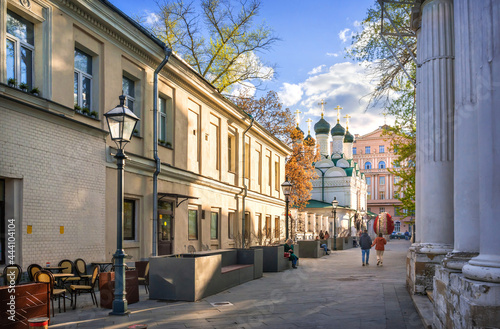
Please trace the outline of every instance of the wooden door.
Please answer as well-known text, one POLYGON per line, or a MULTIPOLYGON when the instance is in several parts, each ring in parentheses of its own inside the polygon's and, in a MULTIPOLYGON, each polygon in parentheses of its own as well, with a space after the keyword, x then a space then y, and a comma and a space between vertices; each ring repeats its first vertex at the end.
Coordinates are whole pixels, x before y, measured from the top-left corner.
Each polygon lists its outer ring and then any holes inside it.
POLYGON ((167 255, 172 254, 173 250, 172 246, 173 240, 173 224, 174 226, 173 202, 167 201, 159 201, 158 204, 158 255, 167 255))

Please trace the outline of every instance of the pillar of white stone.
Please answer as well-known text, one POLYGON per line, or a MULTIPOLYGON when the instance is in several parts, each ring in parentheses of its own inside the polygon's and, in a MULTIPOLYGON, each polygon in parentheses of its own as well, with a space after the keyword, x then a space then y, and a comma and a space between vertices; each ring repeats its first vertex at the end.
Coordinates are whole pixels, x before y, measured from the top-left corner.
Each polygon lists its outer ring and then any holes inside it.
POLYGON ((419 252, 425 253, 442 254, 452 251, 453 241, 453 135, 454 103, 454 77, 453 8, 452 0, 429 0, 422 5, 422 23, 418 41, 420 70, 420 81, 416 92, 421 94, 417 106, 420 121, 417 133, 417 156, 420 166, 420 228, 421 232, 419 252))
POLYGON ((493 0, 484 0, 482 1, 472 1, 471 6, 476 18, 475 27, 477 32, 474 36, 480 46, 472 55, 472 62, 477 68, 477 73, 472 82, 472 86, 476 89, 477 97, 477 113, 479 140, 477 169, 479 173, 479 204, 480 234, 479 238, 480 246, 480 254, 463 267, 463 272, 466 277, 481 281, 500 283, 500 172, 497 168, 500 164, 500 31, 500 22, 498 18, 500 14, 500 2, 493 0))
POLYGON ((331 156, 330 155, 329 148, 329 135, 327 134, 316 134, 316 139, 320 149, 320 153, 322 157, 322 158, 331 156))
POLYGON ((477 64, 471 65, 471 54, 479 48, 477 36, 472 32, 474 19, 469 7, 474 0, 455 0, 454 4, 455 40, 455 104, 454 167, 454 249, 452 253, 448 254, 443 263, 447 268, 460 270, 470 258, 476 256, 479 251, 479 173, 478 166, 479 162, 478 149, 479 145, 477 119, 477 97, 473 80, 477 73, 477 64))
POLYGON ((344 136, 332 136, 332 154, 333 158, 340 158, 343 153, 343 142, 344 136))

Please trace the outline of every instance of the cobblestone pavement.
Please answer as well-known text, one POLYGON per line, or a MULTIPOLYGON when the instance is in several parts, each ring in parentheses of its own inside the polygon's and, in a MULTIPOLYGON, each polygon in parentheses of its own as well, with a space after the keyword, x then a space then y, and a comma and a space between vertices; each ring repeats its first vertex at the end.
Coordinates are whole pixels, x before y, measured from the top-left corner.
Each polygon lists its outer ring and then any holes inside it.
POLYGON ((79 297, 77 310, 69 310, 65 313, 59 313, 52 319, 50 328, 125 328, 134 324, 147 324, 149 328, 326 328, 367 328, 371 329, 386 328, 423 328, 422 322, 405 287, 405 273, 406 253, 411 242, 402 240, 392 240, 386 246, 383 267, 377 267, 375 249, 371 250, 369 266, 361 266, 361 250, 357 248, 335 252, 320 259, 301 259, 299 268, 277 273, 264 273, 263 277, 195 302, 170 302, 149 300, 141 285, 141 302, 129 305, 130 315, 120 317, 108 315, 109 311, 91 306, 90 299, 84 300, 85 296, 79 297), (230 302, 228 306, 212 306, 218 302, 230 302))

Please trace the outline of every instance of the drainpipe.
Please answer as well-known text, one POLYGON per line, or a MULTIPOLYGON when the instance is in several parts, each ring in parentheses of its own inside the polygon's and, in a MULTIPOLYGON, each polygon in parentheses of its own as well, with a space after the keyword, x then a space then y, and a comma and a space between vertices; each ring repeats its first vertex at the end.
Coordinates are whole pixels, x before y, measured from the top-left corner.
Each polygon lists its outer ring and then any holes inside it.
POLYGON ((243 183, 244 189, 243 187, 242 206, 242 248, 245 248, 245 213, 246 215, 245 206, 245 201, 247 194, 248 188, 245 182, 245 171, 246 147, 246 143, 245 136, 248 130, 253 126, 254 120, 253 116, 247 114, 250 119, 251 119, 251 123, 243 133, 243 157, 242 155, 243 161, 243 174, 242 172, 243 183))
POLYGON ((155 171, 153 175, 153 228, 152 251, 152 256, 157 256, 157 240, 158 236, 157 234, 158 212, 157 184, 158 178, 161 168, 161 164, 160 159, 158 156, 158 116, 157 118, 158 110, 158 74, 161 70, 167 63, 172 53, 171 49, 165 46, 164 50, 165 54, 165 58, 160 64, 154 72, 154 80, 153 119, 153 150, 156 167, 155 171))

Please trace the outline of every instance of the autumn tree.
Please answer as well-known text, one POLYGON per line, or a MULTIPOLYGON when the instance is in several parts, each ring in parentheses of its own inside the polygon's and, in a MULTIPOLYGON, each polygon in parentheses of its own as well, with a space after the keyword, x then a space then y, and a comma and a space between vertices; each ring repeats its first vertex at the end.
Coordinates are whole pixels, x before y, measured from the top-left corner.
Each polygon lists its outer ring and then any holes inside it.
POLYGON ((257 122, 272 134, 288 145, 291 141, 290 137, 294 127, 294 123, 293 116, 289 108, 284 108, 276 91, 267 91, 267 94, 259 98, 252 96, 248 96, 248 90, 243 90, 238 97, 231 97, 232 101, 239 107, 247 113, 253 116, 257 122))
POLYGON ((294 129, 291 134, 292 144, 292 153, 288 159, 285 166, 285 172, 288 180, 293 186, 289 199, 291 203, 291 206, 300 210, 304 209, 311 197, 312 185, 312 180, 319 178, 314 168, 314 163, 320 160, 320 155, 318 146, 313 143, 304 142, 304 135, 300 130, 294 129))
POLYGON ((261 61, 257 54, 270 49, 273 44, 279 39, 273 35, 272 30, 264 24, 255 24, 255 19, 259 13, 262 0, 200 0, 199 2, 178 0, 157 0, 159 20, 152 26, 152 32, 178 54, 221 92, 228 92, 235 83, 252 80, 257 81, 268 80, 273 77, 274 69, 272 65, 267 65, 261 61))

